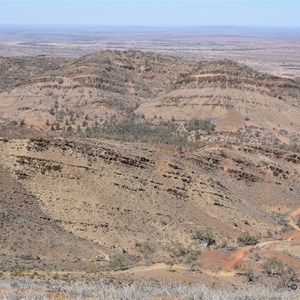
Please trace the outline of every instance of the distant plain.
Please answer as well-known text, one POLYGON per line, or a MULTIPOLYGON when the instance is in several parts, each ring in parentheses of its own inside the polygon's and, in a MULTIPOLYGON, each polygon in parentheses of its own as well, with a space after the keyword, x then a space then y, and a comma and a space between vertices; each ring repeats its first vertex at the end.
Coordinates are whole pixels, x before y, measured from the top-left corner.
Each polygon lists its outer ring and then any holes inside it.
POLYGON ((80 27, 72 26, 64 27, 54 26, 50 27, 40 26, 0 26, 0 56, 20 56, 51 55, 69 57, 75 57, 108 49, 115 50, 136 50, 158 52, 162 54, 174 55, 188 59, 202 60, 231 59, 248 65, 261 72, 266 72, 274 75, 291 78, 299 76, 300 70, 300 30, 293 28, 262 28, 240 27, 188 27, 184 28, 134 27, 80 27))

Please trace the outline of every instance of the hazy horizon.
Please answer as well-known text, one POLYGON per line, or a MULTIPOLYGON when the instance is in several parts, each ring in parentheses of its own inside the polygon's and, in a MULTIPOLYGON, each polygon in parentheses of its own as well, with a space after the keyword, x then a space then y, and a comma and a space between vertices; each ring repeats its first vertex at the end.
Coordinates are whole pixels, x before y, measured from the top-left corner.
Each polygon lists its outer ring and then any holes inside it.
POLYGON ((90 0, 86 1, 80 0, 64 0, 60 1, 54 0, 9 0, 0 0, 0 25, 18 25, 23 26, 27 25, 66 26, 106 26, 161 27, 189 27, 216 26, 220 27, 227 26, 266 28, 300 28, 300 20, 298 12, 300 11, 300 1, 290 1, 269 0, 259 1, 235 0, 191 1, 169 0, 155 1, 139 0, 141 1, 115 0, 110 1, 104 0, 90 0))

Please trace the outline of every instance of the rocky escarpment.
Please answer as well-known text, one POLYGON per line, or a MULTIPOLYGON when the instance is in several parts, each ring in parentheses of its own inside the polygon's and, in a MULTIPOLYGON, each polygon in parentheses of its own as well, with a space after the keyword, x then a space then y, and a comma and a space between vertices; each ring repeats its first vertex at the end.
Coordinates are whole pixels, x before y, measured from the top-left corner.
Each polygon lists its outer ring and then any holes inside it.
POLYGON ((262 154, 269 157, 274 157, 278 159, 283 159, 288 162, 290 162, 294 164, 300 164, 300 156, 298 153, 294 153, 287 151, 278 149, 274 149, 269 147, 258 146, 256 145, 250 146, 252 145, 246 145, 248 146, 239 147, 238 150, 241 151, 247 152, 249 153, 262 154))
POLYGON ((0 144, 5 158, 8 154, 5 164, 12 174, 38 199, 42 210, 53 223, 81 238, 96 241, 107 253, 122 248, 132 254, 137 252, 135 244, 156 240, 155 247, 160 255, 166 254, 171 239, 190 244, 193 233, 199 228, 208 228, 213 231, 220 243, 224 240, 225 232, 235 238, 248 229, 250 224, 253 231, 262 236, 267 235, 269 230, 278 231, 285 229, 285 223, 273 218, 273 211, 279 207, 282 212, 295 205, 299 188, 297 184, 299 177, 294 163, 287 163, 284 158, 240 151, 237 145, 225 146, 215 144, 187 152, 173 152, 137 143, 118 143, 114 141, 34 138, 27 141, 22 147, 18 141, 10 141, 0 144), (276 194, 264 194, 266 183, 276 194), (288 195, 288 199, 283 204, 282 198, 288 195))
MULTIPOLYGON (((223 60, 225 61, 213 62, 202 62, 189 74, 183 75, 177 80, 175 85, 176 89, 185 88, 195 88, 216 87, 226 89, 226 88, 239 89, 250 91, 254 91, 258 93, 280 98, 284 100, 284 98, 288 99, 295 98, 300 99, 300 93, 299 84, 293 80, 269 75, 257 72, 245 65, 235 63, 235 62, 223 60)), ((299 101, 295 103, 299 105, 299 101)))

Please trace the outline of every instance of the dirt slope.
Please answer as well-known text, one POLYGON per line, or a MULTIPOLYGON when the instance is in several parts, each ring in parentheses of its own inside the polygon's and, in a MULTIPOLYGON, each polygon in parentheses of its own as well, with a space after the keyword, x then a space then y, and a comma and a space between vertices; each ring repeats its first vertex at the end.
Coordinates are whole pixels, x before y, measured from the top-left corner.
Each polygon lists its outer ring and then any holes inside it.
POLYGON ((80 261, 84 261, 87 267, 90 261, 94 261, 97 256, 103 255, 104 251, 97 245, 85 240, 81 239, 66 231, 53 222, 52 218, 45 212, 41 210, 38 199, 24 188, 20 183, 10 176, 7 169, 0 167, 0 187, 1 192, 0 199, 0 229, 1 233, 0 246, 0 266, 1 270, 32 269, 45 269, 57 267, 62 268, 69 268, 73 265, 80 268, 80 261))
POLYGON ((171 241, 179 241, 187 244, 191 242, 191 236, 198 228, 211 228, 221 238, 232 240, 248 229, 262 237, 268 235, 268 231, 274 232, 289 226, 283 222, 286 214, 299 203, 299 156, 295 156, 295 161, 288 162, 293 155, 284 151, 269 155, 267 149, 235 148, 227 150, 226 158, 219 156, 220 149, 203 149, 183 154, 173 153, 138 144, 97 141, 70 141, 61 139, 49 140, 38 140, 28 141, 13 140, 7 143, 1 143, 2 162, 13 176, 38 198, 43 211, 59 226, 83 238, 93 240, 111 250, 123 248, 134 253, 136 243, 148 240, 155 240, 158 248, 165 247, 171 241))

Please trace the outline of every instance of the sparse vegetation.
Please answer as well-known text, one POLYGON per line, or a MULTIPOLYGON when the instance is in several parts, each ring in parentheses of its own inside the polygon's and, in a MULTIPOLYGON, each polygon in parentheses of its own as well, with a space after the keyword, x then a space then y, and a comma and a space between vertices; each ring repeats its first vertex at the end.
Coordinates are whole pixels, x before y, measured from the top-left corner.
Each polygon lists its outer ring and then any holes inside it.
MULTIPOLYGON (((72 135, 76 135, 80 137, 103 138, 132 142, 144 142, 168 144, 180 147, 181 146, 193 146, 193 143, 188 141, 188 137, 185 133, 179 132, 177 123, 170 121, 162 121, 158 124, 154 124, 145 119, 141 116, 132 114, 131 116, 120 122, 109 122, 100 127, 99 125, 90 127, 88 122, 85 118, 81 124, 84 130, 71 133, 72 135)), ((71 132, 67 130, 66 136, 70 136, 71 132)))
POLYGON ((300 153, 300 144, 292 144, 293 145, 289 145, 287 148, 287 150, 298 153, 300 153))
POLYGON ((192 239, 200 243, 205 243, 207 247, 209 247, 216 244, 216 240, 214 235, 212 231, 213 230, 208 229, 204 229, 202 230, 198 230, 192 235, 192 239))
MULTIPOLYGON (((187 280, 201 281, 207 274, 209 284, 214 288, 233 283, 236 289, 247 284, 243 278, 234 275, 235 270, 257 285, 264 280, 272 282, 283 282, 282 287, 286 286, 285 278, 291 280, 296 277, 295 272, 279 261, 265 261, 261 274, 263 257, 275 253, 279 258, 282 244, 292 262, 295 258, 295 240, 281 234, 295 229, 291 219, 300 226, 293 213, 288 217, 287 211, 298 204, 299 133, 295 130, 300 126, 296 116, 300 90, 292 81, 258 73, 245 66, 229 61, 193 62, 136 51, 107 51, 78 58, 54 59, 45 57, 35 66, 33 58, 0 58, 4 66, 0 75, 1 94, 5 98, 0 126, 0 142, 1 164, 0 168, 1 202, 1 270, 10 271, 17 286, 29 269, 49 271, 49 280, 59 283, 65 278, 61 269, 81 270, 104 276, 111 273, 109 280, 121 286, 108 286, 105 282, 93 296, 105 285, 112 294, 111 298, 118 299, 115 288, 120 290, 125 278, 132 282, 139 271, 173 280, 186 276, 187 280), (264 120, 265 112, 272 113, 270 102, 274 106, 276 119, 264 120), (282 120, 279 112, 290 111, 291 121, 282 120), (245 229, 250 230, 236 239, 236 233, 245 229), (169 265, 173 272, 166 272, 164 262, 169 265)), ((174 298, 198 299, 183 288, 174 298)), ((125 299, 133 299, 139 291, 129 288, 130 295, 123 289, 120 295, 125 299)), ((175 296, 166 284, 159 288, 170 297, 175 296)), ((147 290, 147 294, 138 294, 143 300, 153 293, 147 290)), ((146 288, 155 290, 159 286, 145 284, 146 288)), ((40 276, 30 274, 31 279, 39 280, 40 276)))
MULTIPOLYGON (((176 242, 172 242, 168 249, 169 252, 172 258, 175 258, 184 259, 185 263, 189 265, 192 268, 196 262, 201 252, 200 251, 197 246, 193 245, 184 246, 182 243, 176 242)), ((174 260, 170 260, 169 262, 174 262, 174 260)))
POLYGON ((152 254, 154 254, 156 250, 155 249, 149 242, 145 242, 141 243, 136 243, 136 247, 139 252, 143 255, 146 260, 150 258, 152 254))
POLYGON ((201 253, 201 251, 200 250, 195 248, 190 248, 192 249, 189 249, 188 253, 187 253, 185 262, 189 265, 190 265, 190 269, 191 267, 191 270, 196 263, 198 258, 201 253))
POLYGON ((258 242, 258 240, 256 236, 252 235, 248 232, 245 232, 243 233, 239 236, 237 241, 238 241, 239 244, 244 245, 256 245, 258 242))
POLYGON ((145 120, 141 120, 136 118, 132 118, 123 122, 116 124, 109 125, 105 128, 99 130, 98 131, 96 127, 93 131, 94 137, 105 137, 118 140, 130 141, 151 142, 157 142, 176 145, 180 146, 187 143, 187 137, 177 131, 177 126, 172 122, 161 122, 160 125, 154 125, 145 120))
POLYGON ((121 253, 118 253, 111 256, 109 262, 109 267, 114 270, 124 270, 129 267, 131 262, 130 261, 125 255, 121 253))
POLYGON ((176 258, 178 258, 183 257, 187 255, 189 251, 187 247, 185 247, 182 243, 173 241, 168 248, 169 254, 170 252, 171 257, 176 258))
POLYGON ((280 279, 280 283, 279 281, 280 286, 287 286, 287 285, 298 281, 298 277, 297 274, 293 268, 284 264, 281 260, 275 257, 271 257, 266 259, 263 265, 265 273, 270 277, 276 277, 280 279))
POLYGON ((264 264, 264 269, 268 276, 281 275, 283 275, 282 274, 284 270, 284 266, 283 262, 278 259, 274 257, 271 257, 266 260, 264 264))
POLYGON ((186 125, 186 127, 189 132, 192 131, 196 131, 200 130, 206 132, 207 134, 211 134, 215 129, 215 125, 213 124, 211 119, 191 119, 186 125))

